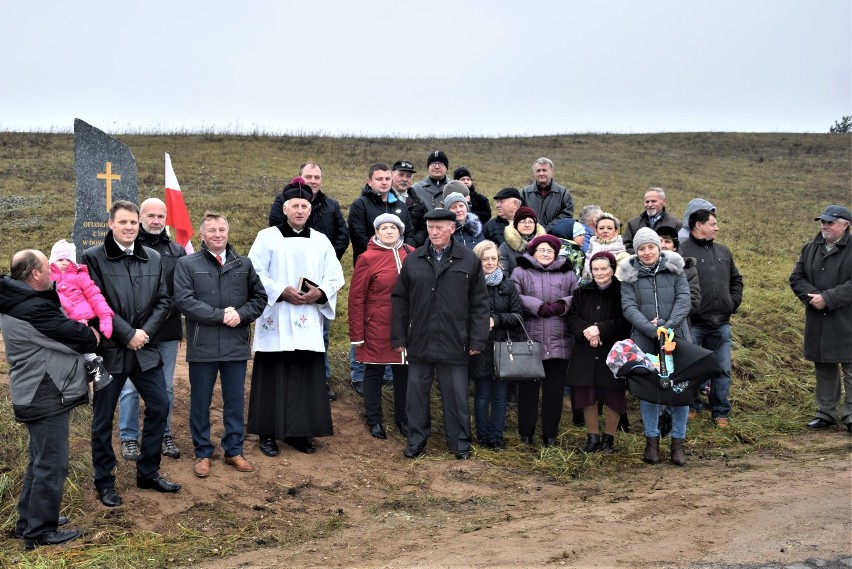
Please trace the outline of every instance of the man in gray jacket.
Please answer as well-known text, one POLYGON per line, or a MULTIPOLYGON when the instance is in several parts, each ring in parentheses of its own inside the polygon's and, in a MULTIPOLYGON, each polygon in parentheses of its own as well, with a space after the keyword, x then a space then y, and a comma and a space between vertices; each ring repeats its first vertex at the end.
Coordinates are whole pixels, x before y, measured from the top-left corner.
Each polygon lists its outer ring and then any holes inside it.
POLYGON ((87 375, 82 354, 95 351, 100 336, 95 329, 67 318, 62 311, 58 296, 51 286, 51 273, 47 258, 40 251, 24 250, 12 256, 10 276, 0 278, 0 311, 7 359, 9 363, 9 387, 15 419, 26 425, 29 436, 29 460, 24 476, 17 508, 18 518, 14 531, 16 536, 24 539, 25 548, 63 543, 79 536, 78 530, 58 528, 68 520, 59 514, 64 484, 68 472, 70 410, 88 401, 87 375))
POLYGON ((187 322, 187 358, 191 390, 190 403, 190 430, 195 451, 194 475, 201 478, 208 476, 214 447, 210 440, 210 409, 217 373, 220 377, 223 404, 224 434, 222 440, 224 461, 240 472, 253 472, 255 467, 243 457, 245 378, 248 360, 251 356, 249 325, 260 316, 267 302, 267 295, 249 259, 238 254, 228 242, 229 224, 225 215, 207 211, 203 216, 200 228, 202 250, 178 260, 175 270, 175 303, 187 322))
POLYGON ((411 191, 415 193, 425 205, 427 212, 431 211, 436 208, 440 207, 443 200, 443 190, 450 181, 447 175, 449 164, 449 160, 447 154, 439 150, 430 153, 427 159, 426 163, 428 174, 424 179, 414 184, 411 191))
POLYGON ((533 162, 533 171, 536 182, 525 187, 522 192, 522 199, 525 205, 537 213, 539 223, 549 232, 554 224, 561 219, 573 218, 574 209, 572 196, 566 187, 553 181, 554 165, 550 158, 542 157, 533 162))
POLYGON ((845 424, 847 430, 852 433, 852 336, 852 239, 850 235, 850 209, 837 205, 829 205, 816 220, 821 222, 821 230, 812 241, 804 246, 790 278, 791 289, 805 306, 804 357, 814 362, 816 377, 815 391, 817 410, 815 419, 807 424, 808 429, 819 430, 831 427, 839 420, 845 424), (845 399, 839 414, 837 408, 841 398, 841 382, 845 390, 845 399))

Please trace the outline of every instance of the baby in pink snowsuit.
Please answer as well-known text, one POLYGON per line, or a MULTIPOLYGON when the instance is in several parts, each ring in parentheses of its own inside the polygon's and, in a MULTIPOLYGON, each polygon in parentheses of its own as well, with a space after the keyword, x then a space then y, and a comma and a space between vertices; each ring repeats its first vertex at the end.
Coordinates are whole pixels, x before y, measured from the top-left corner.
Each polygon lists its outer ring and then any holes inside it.
MULTIPOLYGON (((62 306, 69 318, 86 323, 96 316, 99 320, 99 329, 106 338, 110 338, 113 331, 113 319, 114 313, 106 301, 100 290, 89 275, 87 266, 76 264, 76 245, 63 239, 53 245, 50 256, 51 280, 56 283, 56 289, 62 306)), ((104 367, 102 358, 93 353, 88 353, 83 355, 86 361, 85 365, 92 379, 95 391, 104 387, 113 379, 104 367)))

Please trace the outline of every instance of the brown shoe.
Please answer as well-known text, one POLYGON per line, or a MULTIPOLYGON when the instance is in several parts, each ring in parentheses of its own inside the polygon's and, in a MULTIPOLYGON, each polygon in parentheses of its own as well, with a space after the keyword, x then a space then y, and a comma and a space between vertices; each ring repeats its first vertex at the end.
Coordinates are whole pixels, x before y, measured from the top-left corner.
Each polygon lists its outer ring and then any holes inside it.
POLYGON ((728 418, 724 417, 717 417, 714 419, 715 423, 715 424, 718 428, 725 429, 729 428, 729 422, 728 418))
POLYGON ((242 472, 253 472, 256 468, 241 455, 236 455, 230 457, 226 456, 223 458, 224 462, 234 467, 237 471, 242 472))
POLYGON ((688 420, 693 420, 697 418, 698 417, 698 413, 696 409, 690 408, 688 412, 688 420))
POLYGON ((204 478, 208 476, 210 472, 210 463, 209 458, 196 458, 195 463, 193 470, 195 476, 200 478, 204 478))

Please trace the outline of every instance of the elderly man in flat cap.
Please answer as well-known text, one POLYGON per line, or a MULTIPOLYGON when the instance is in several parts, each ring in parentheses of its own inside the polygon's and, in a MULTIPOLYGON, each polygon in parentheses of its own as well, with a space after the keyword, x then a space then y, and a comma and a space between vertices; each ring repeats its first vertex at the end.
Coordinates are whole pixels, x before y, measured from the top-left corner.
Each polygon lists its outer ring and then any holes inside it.
POLYGON ((470 249, 452 239, 455 226, 455 214, 439 207, 425 215, 429 239, 425 244, 407 256, 392 294, 393 318, 391 332, 391 345, 399 352, 408 352, 409 370, 406 410, 408 421, 407 446, 404 451, 405 457, 414 458, 423 453, 431 431, 429 425, 429 401, 433 372, 437 375, 441 395, 447 445, 457 459, 470 459, 471 434, 468 395, 468 359, 485 348, 489 332, 490 311, 484 275, 479 259, 470 249))
POLYGON ((815 419, 807 424, 808 429, 819 430, 830 428, 840 420, 852 434, 852 342, 852 240, 850 236, 850 209, 839 205, 829 205, 815 221, 820 221, 820 232, 802 248, 800 256, 790 277, 791 289, 805 306, 804 358, 814 362, 816 377, 815 393, 817 410, 815 419), (845 400, 838 414, 838 407, 841 397, 841 382, 845 390, 845 400))

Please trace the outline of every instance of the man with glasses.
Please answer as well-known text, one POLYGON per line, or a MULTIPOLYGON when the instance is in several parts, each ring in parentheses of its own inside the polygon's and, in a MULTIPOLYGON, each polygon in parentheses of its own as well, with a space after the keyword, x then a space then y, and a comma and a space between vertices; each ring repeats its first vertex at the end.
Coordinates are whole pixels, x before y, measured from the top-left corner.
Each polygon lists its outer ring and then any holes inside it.
POLYGON ((803 247, 798 261, 790 277, 791 289, 805 306, 804 358, 814 362, 816 378, 815 395, 817 407, 816 418, 805 425, 812 430, 822 430, 832 427, 840 420, 852 434, 852 321, 852 240, 850 236, 850 209, 839 205, 829 205, 815 221, 820 221, 821 229, 814 239, 803 247), (841 396, 841 383, 845 390, 844 405, 837 414, 841 396))
POLYGON ((440 207, 443 200, 443 192, 444 188, 450 181, 447 175, 449 164, 449 159, 443 151, 437 150, 430 153, 426 160, 428 174, 424 179, 414 185, 412 189, 415 194, 422 200, 426 207, 427 211, 431 211, 436 208, 440 207))

